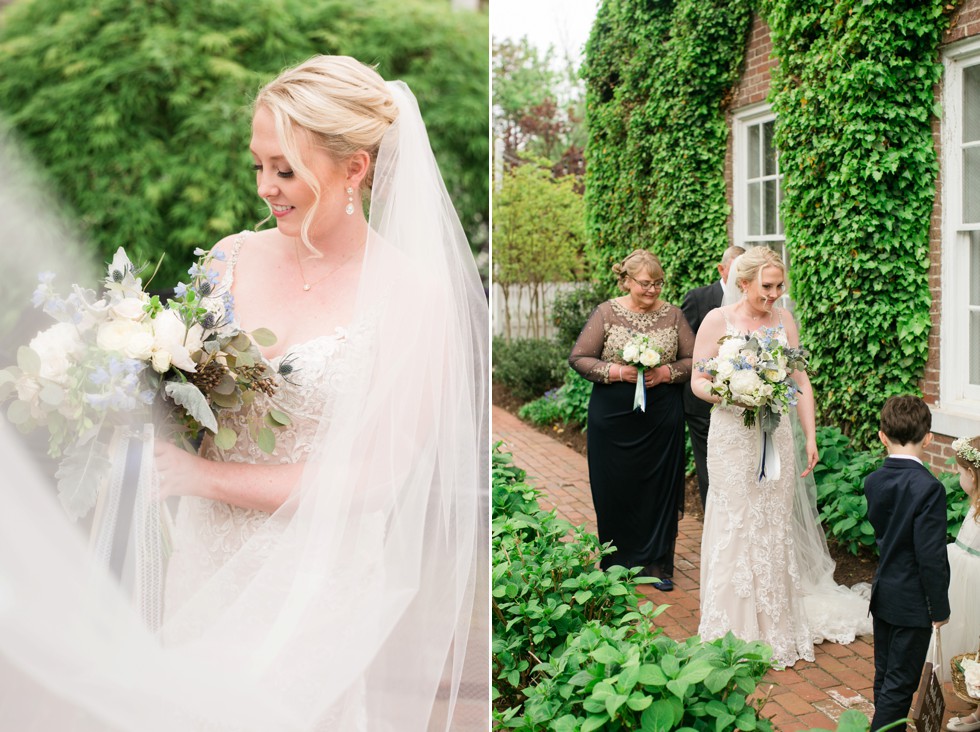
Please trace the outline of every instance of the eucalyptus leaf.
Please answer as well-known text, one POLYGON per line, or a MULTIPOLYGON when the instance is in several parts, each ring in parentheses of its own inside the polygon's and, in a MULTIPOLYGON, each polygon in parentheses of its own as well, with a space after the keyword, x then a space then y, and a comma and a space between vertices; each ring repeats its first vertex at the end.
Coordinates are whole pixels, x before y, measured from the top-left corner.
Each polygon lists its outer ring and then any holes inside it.
POLYGON ((55 474, 59 499, 70 518, 76 520, 88 514, 95 505, 99 490, 111 467, 106 446, 101 442, 93 441, 89 446, 73 450, 61 462, 55 474))
POLYGON ((267 328, 259 328, 251 332, 252 339, 260 346, 266 348, 276 344, 277 340, 278 340, 275 334, 267 328))
POLYGON ((173 382, 167 382, 164 388, 167 395, 171 397, 175 403, 185 408, 190 416, 211 432, 216 432, 218 427, 216 418, 206 398, 197 386, 191 383, 173 382))
POLYGON ((217 384, 212 388, 211 393, 212 395, 216 393, 226 395, 230 395, 236 392, 237 385, 234 378, 229 373, 225 373, 217 384))
POLYGON ((37 352, 27 346, 19 346, 17 353, 17 363, 19 367, 25 374, 33 376, 39 376, 42 363, 41 359, 37 352))
POLYGON ((289 416, 285 413, 276 409, 270 409, 269 415, 278 425, 287 426, 291 424, 292 422, 289 416))
POLYGON ((215 433, 214 440, 215 446, 222 450, 228 450, 234 447, 239 436, 236 431, 228 427, 222 427, 215 433))
POLYGON ((275 433, 269 427, 263 427, 258 430, 257 441, 259 448, 268 454, 274 454, 276 443, 275 433))
POLYGON ((20 425, 27 424, 31 419, 31 409, 30 404, 18 399, 10 403, 7 410, 7 417, 10 422, 15 425, 20 425))
POLYGON ((229 394, 228 395, 218 392, 212 392, 211 397, 212 402, 219 407, 227 409, 236 409, 242 404, 242 400, 239 394, 235 393, 229 394))
POLYGON ((49 406, 57 407, 63 402, 65 395, 64 389, 57 385, 52 383, 48 383, 43 386, 39 394, 39 399, 49 406))

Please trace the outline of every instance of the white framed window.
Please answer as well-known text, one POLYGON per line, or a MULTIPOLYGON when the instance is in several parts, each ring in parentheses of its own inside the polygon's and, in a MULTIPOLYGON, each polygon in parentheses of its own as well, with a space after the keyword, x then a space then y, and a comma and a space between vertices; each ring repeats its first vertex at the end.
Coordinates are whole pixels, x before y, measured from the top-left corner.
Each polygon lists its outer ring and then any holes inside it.
POLYGON ((755 105, 735 113, 733 120, 733 222, 734 244, 747 248, 764 245, 779 253, 789 270, 783 227, 779 211, 782 197, 782 176, 779 169, 778 153, 773 142, 775 117, 768 105, 755 105))
POLYGON ((949 48, 944 55, 944 77, 942 135, 942 293, 940 339, 940 404, 934 419, 934 431, 953 435, 976 434, 980 429, 980 39, 975 38, 949 48))

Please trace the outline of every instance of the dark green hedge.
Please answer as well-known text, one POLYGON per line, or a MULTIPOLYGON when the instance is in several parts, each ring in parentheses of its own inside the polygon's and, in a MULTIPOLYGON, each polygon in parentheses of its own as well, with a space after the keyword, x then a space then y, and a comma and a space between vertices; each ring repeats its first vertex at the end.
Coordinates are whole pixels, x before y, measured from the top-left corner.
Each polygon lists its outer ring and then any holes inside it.
POLYGON ((485 13, 451 12, 442 0, 251 0, 242 3, 229 0, 21 0, 6 8, 0 18, 0 112, 8 117, 79 219, 84 231, 106 256, 122 244, 138 259, 154 261, 161 250, 169 253, 155 287, 173 286, 189 263, 192 249, 254 224, 266 214, 255 193, 248 146, 250 101, 259 87, 282 69, 318 53, 346 54, 377 65, 383 77, 405 79, 418 97, 444 177, 473 243, 485 243, 488 214, 488 21, 485 13))

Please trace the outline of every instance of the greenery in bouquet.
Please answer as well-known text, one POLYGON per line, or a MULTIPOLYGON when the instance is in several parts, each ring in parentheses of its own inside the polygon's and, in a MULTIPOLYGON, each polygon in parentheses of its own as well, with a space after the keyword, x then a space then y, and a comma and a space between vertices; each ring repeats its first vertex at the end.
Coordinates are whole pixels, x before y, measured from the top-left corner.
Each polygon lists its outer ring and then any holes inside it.
MULTIPOLYGON (((167 305, 147 292, 137 269, 120 247, 108 267, 101 294, 76 284, 64 298, 53 287, 54 274, 42 272, 32 303, 57 321, 18 349, 17 364, 0 370, 0 402, 8 402, 7 419, 25 434, 40 426, 47 428, 49 455, 62 460, 59 476, 59 493, 70 516, 84 516, 94 504, 108 460, 108 443, 113 429, 150 421, 156 412, 164 412, 167 435, 190 449, 204 428, 214 434, 215 443, 224 449, 234 445, 239 436, 232 428, 218 425, 218 412, 223 409, 236 410, 260 393, 274 394, 277 375, 263 359, 257 346, 274 344, 275 336, 265 328, 246 334, 235 325, 232 294, 222 289, 211 263, 224 255, 218 252, 194 251, 199 258, 188 271, 191 282, 179 284, 167 305)), ((257 442, 270 453, 276 444, 273 426, 289 424, 289 416, 271 408, 257 428, 257 442)))
POLYGON ((656 367, 661 363, 662 357, 660 350, 654 343, 648 334, 634 333, 620 352, 625 363, 636 366, 640 370, 656 367))
POLYGON ((742 407, 744 426, 753 427, 758 423, 769 433, 778 427, 781 415, 797 404, 798 388, 789 375, 795 371, 804 371, 808 369, 809 354, 805 349, 791 347, 780 341, 778 328, 763 328, 754 334, 726 335, 719 342, 718 356, 698 362, 697 369, 712 376, 711 393, 721 398, 721 404, 742 407))

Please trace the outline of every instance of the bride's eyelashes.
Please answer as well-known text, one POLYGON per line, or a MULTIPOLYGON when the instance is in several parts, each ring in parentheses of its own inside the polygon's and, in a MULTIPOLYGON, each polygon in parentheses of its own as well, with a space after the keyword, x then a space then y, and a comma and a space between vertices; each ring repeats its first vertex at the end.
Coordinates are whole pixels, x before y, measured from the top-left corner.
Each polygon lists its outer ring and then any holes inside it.
MULTIPOLYGON (((277 175, 281 178, 292 178, 294 175, 293 171, 289 170, 278 170, 277 175)), ((260 172, 264 168, 259 164, 253 164, 252 168, 254 172, 260 172)))

